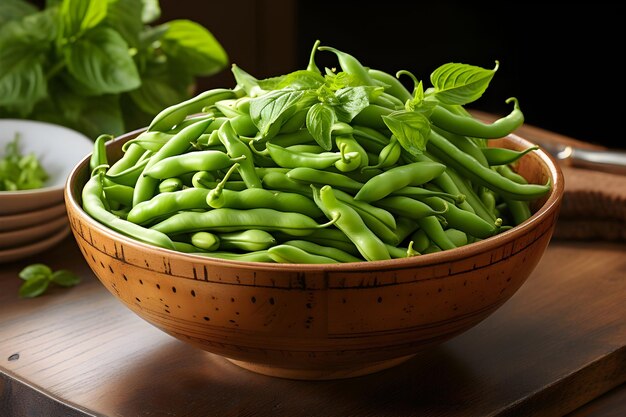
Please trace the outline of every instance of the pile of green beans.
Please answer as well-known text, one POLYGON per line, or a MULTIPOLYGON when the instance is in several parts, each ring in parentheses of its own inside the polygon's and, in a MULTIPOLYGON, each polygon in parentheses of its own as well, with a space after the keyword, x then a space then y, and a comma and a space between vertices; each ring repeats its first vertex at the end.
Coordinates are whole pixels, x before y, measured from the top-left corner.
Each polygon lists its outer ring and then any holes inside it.
POLYGON ((416 256, 451 249, 486 239, 523 222, 531 216, 530 202, 547 194, 552 184, 530 184, 514 170, 518 160, 537 147, 520 151, 488 146, 489 139, 506 137, 525 121, 517 100, 511 97, 514 107, 510 114, 490 124, 475 119, 463 106, 481 95, 494 71, 450 63, 431 74, 434 87, 426 90, 412 74, 401 70, 396 76, 363 66, 354 56, 315 43, 307 69, 260 81, 233 64, 236 87, 207 90, 190 99, 162 110, 141 134, 124 144, 122 158, 109 165, 104 144, 112 137, 104 134, 96 139, 90 163, 91 177, 83 189, 82 206, 91 217, 116 231, 150 245, 215 258, 244 261, 295 263, 335 263, 383 260, 416 256), (320 71, 315 64, 316 51, 333 52, 340 63, 336 69, 320 71), (415 90, 411 92, 397 78, 402 74, 412 76, 415 90), (487 82, 475 82, 483 75, 487 82))

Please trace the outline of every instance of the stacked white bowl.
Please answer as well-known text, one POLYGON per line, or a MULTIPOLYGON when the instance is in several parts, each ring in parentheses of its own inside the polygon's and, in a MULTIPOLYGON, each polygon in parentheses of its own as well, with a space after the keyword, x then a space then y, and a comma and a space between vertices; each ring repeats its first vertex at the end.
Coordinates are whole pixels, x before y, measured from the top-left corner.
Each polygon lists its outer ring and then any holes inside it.
POLYGON ((49 177, 41 188, 28 190, 0 191, 0 263, 13 262, 33 256, 53 247, 64 239, 70 232, 64 201, 63 191, 66 180, 74 166, 93 150, 93 141, 81 133, 63 126, 37 121, 18 119, 0 119, 0 157, 4 157, 7 144, 15 139, 15 134, 19 136, 18 143, 20 153, 24 155, 34 154, 49 177))

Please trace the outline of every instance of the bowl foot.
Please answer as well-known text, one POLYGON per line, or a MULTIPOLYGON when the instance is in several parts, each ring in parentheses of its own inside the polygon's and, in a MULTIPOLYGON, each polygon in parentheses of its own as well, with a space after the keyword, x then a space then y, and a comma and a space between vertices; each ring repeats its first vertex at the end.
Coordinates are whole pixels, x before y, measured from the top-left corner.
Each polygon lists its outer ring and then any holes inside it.
POLYGON ((410 359, 416 355, 410 355, 401 357, 372 363, 366 364, 357 364, 349 367, 306 369, 292 368, 285 368, 253 362, 242 361, 229 358, 225 358, 235 365, 253 372, 269 376, 289 379, 306 380, 323 380, 342 379, 366 375, 387 369, 398 365, 410 359))

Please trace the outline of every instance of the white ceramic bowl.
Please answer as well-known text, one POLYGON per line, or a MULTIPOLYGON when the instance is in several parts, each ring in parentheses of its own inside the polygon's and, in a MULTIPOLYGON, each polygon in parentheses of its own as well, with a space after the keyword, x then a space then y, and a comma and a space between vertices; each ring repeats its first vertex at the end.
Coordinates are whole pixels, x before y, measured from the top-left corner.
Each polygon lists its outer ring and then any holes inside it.
POLYGON ((81 133, 63 126, 37 121, 18 119, 0 119, 0 154, 4 155, 7 143, 13 141, 17 132, 20 137, 19 143, 21 154, 27 154, 34 153, 49 175, 44 187, 34 190, 6 191, 0 191, 0 216, 17 214, 49 207, 63 202, 63 191, 65 183, 72 169, 87 155, 93 150, 93 140, 81 133))

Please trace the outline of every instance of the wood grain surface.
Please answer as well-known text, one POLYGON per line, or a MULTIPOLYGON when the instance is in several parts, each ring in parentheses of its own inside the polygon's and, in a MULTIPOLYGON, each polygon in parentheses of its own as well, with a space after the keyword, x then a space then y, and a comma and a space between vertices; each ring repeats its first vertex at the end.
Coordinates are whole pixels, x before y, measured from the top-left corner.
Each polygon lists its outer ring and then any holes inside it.
POLYGON ((518 292, 495 313, 473 329, 394 368, 371 375, 344 380, 307 382, 267 377, 239 368, 221 357, 200 350, 172 338, 136 316, 109 293, 92 274, 72 237, 40 257, 4 265, 0 272, 0 415, 4 417, 143 416, 312 416, 563 416, 626 381, 626 246, 614 243, 553 241, 535 271, 518 292), (81 275, 83 282, 73 289, 56 289, 36 299, 18 299, 19 269, 32 262, 46 262, 54 269, 69 268, 81 275))

